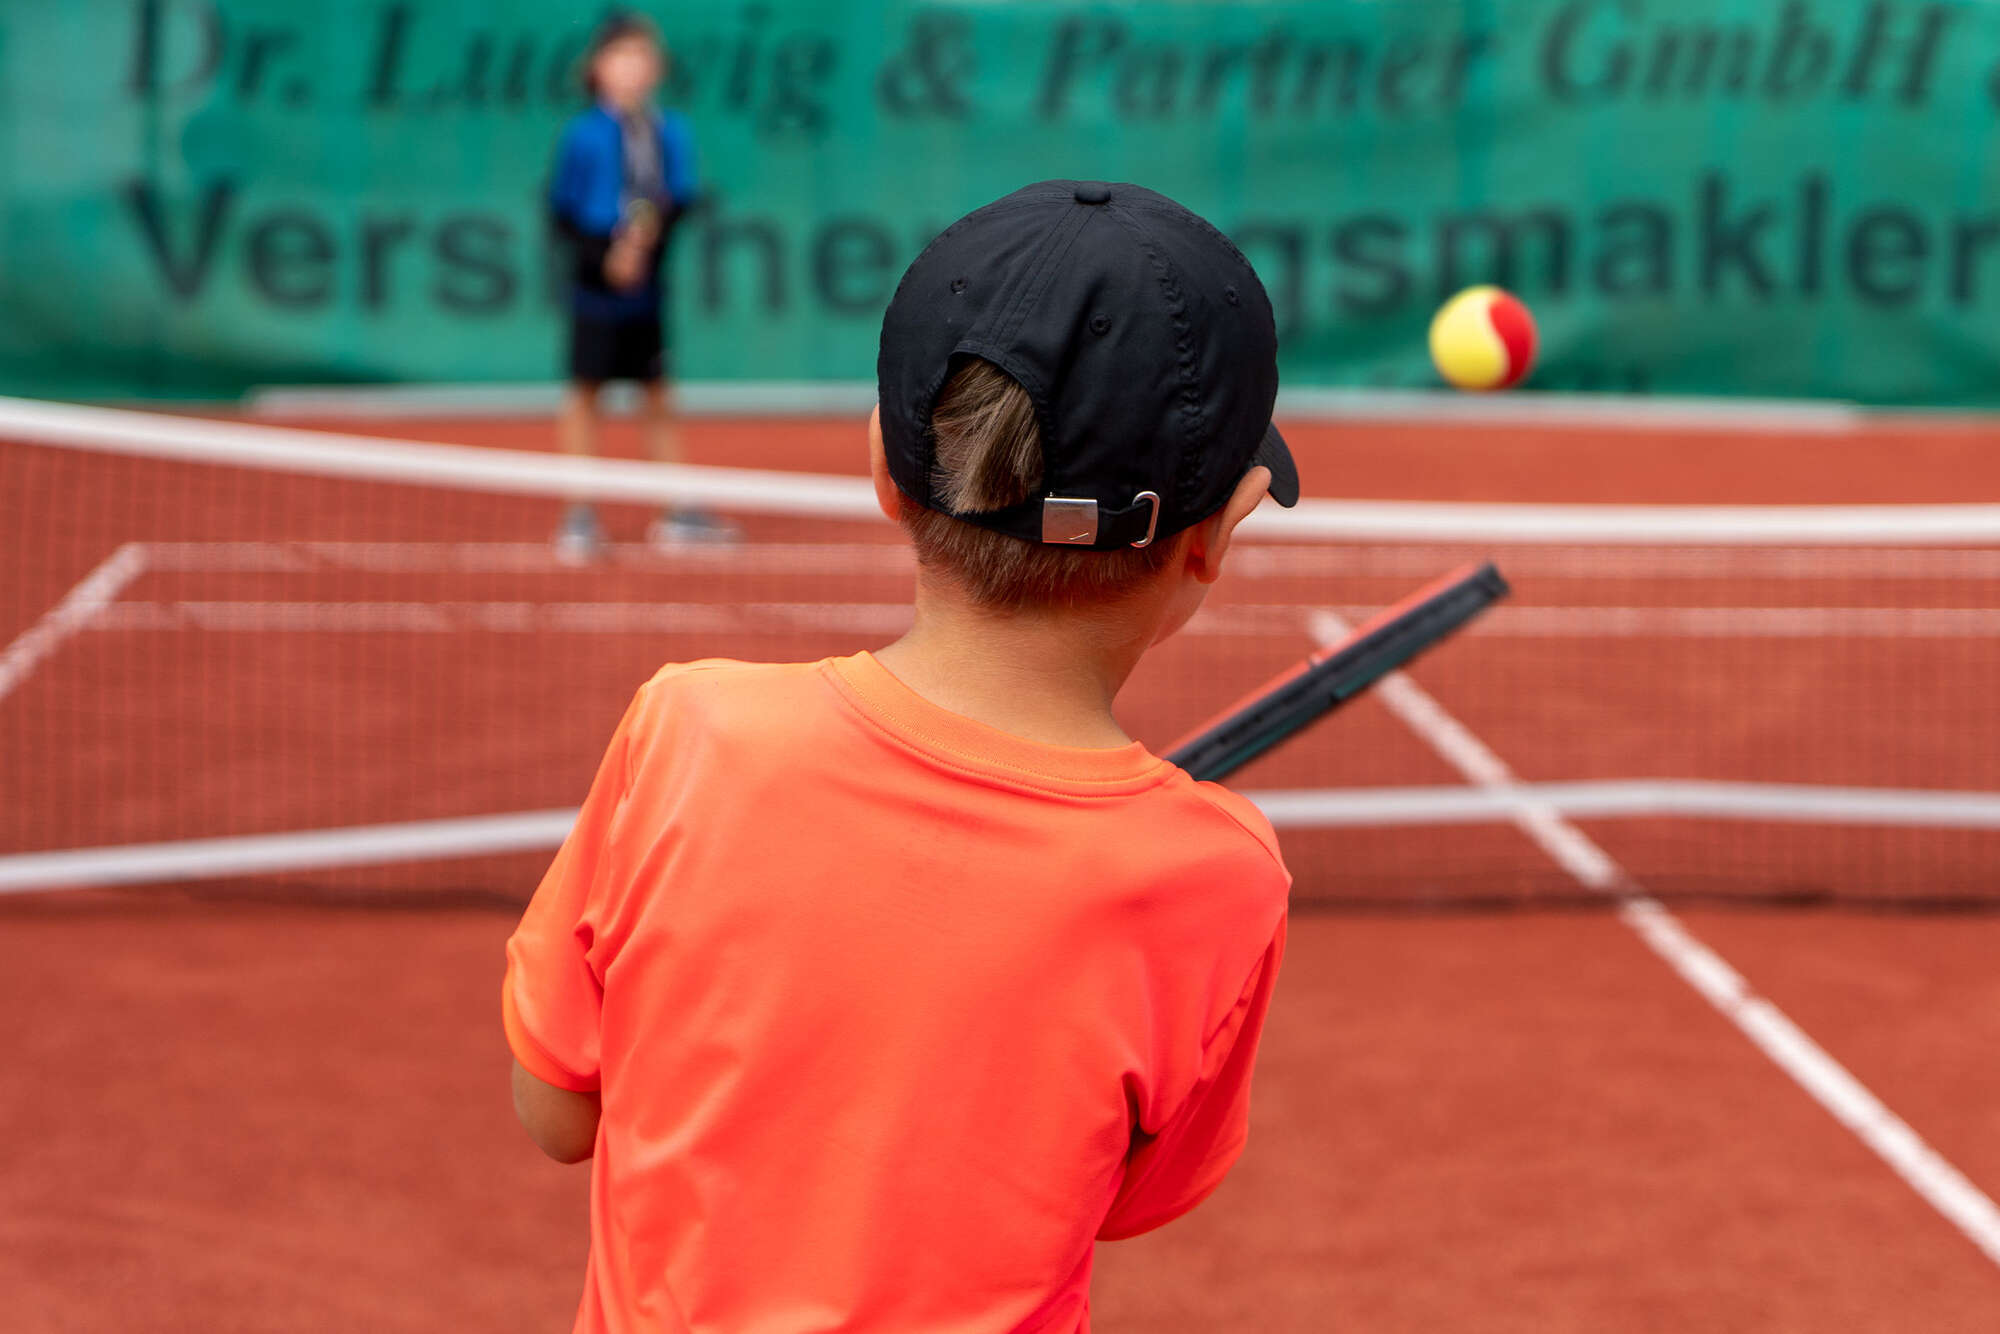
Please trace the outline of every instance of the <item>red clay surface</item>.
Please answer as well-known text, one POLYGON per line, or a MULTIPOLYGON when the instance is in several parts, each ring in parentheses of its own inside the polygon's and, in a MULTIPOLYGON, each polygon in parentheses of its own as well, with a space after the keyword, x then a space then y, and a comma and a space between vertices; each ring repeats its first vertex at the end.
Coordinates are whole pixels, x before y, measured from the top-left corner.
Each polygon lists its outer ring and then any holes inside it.
MULTIPOLYGON (((1603 913, 1386 916, 1300 913, 1262 1060, 1251 1153, 1213 1202, 1154 1237, 1101 1250, 1095 1317, 1100 1330, 1990 1330, 2000 1326, 2000 1272, 1603 913)), ((542 858, 529 855, 211 888, 0 900, 0 990, 29 1094, 0 1102, 0 1133, 25 1150, 0 1180, 0 1269, 11 1330, 560 1330, 581 1282, 584 1176, 542 1162, 510 1123, 496 1007, 501 942, 542 858)), ((572 805, 629 691, 656 662, 693 653, 800 654, 851 648, 859 631, 744 626, 724 632, 429 633, 108 628, 79 632, 0 701, 0 851, 572 805)), ((1814 641, 1521 636, 1495 625, 1427 661, 1418 678, 1527 779, 1672 776, 2000 789, 2000 662, 1988 638, 1879 641, 1831 661, 1814 641)), ((2000 450, 1987 430, 1894 428, 1849 437, 1302 425, 1291 431, 1313 492, 1376 497, 1745 503, 1975 500, 2000 498, 2000 450)), ((1735 911, 1693 913, 1692 925, 1989 1193, 2000 1192, 1998 917, 1735 911)), ((11 641, 123 541, 544 541, 555 517, 545 501, 412 506, 363 488, 315 481, 292 503, 262 480, 0 448, 0 497, 19 496, 18 557, 0 587, 0 645, 11 641)), ((1742 891, 1855 900, 2000 890, 2000 834, 1622 819, 1589 830, 1650 888, 1691 896, 1742 891)), ((783 584, 662 569, 424 573, 311 564, 286 572, 221 563, 145 573, 108 610, 201 603, 675 602, 725 608, 782 598, 888 604, 907 575, 797 571, 783 584)), ((1288 832, 1304 909, 1325 898, 1398 907, 1576 897, 1574 886, 1517 830, 1495 826, 1288 832)), ((1263 628, 1181 639, 1134 679, 1127 722, 1157 744, 1293 658, 1301 645, 1287 604, 1380 605, 1415 580, 1352 572, 1253 579, 1218 595, 1216 610, 1263 628)), ((1588 570, 1517 578, 1519 608, 1623 605, 1994 608, 1994 580, 1616 579, 1588 570)), ((1373 700, 1243 774, 1246 788, 1453 784, 1456 775, 1373 700)), ((851 472, 857 423, 697 423, 688 431, 698 461, 851 472)), ((546 422, 370 422, 377 433, 540 448, 546 422)), ((874 542, 846 527, 764 535, 874 542)), ((644 514, 618 513, 619 537, 636 538, 644 514)))
MULTIPOLYGON (((1990 1331, 2000 1310, 2000 1274, 1605 915, 1422 918, 1300 917, 1260 1063, 1251 1147, 1225 1188, 1189 1218, 1135 1241, 1100 1248, 1093 1317, 1099 1331, 1523 1331, 1990 1331)), ((581 1282, 586 1174, 543 1161, 512 1123, 493 997, 508 913, 419 909, 390 913, 165 894, 55 898, 10 905, 0 943, 0 998, 36 1094, 0 1102, 0 1133, 26 1148, 0 1180, 0 1274, 14 1331, 534 1331, 566 1328, 581 1282)), ((1929 923, 1895 923, 1882 949, 1879 920, 1735 914, 1699 921, 1839 1049, 1991 1190, 2000 1180, 1991 1076, 1966 1058, 1994 1039, 1991 971, 2000 920, 1959 921, 1957 948, 1941 954, 1929 923)))
MULTIPOLYGON (((1208 1206, 1153 1236, 1101 1249, 1096 1296, 1101 1330, 1474 1331, 1933 1331, 1991 1330, 2000 1316, 2000 1273, 1613 922, 1600 916, 1412 919, 1300 918, 1265 1041, 1250 1152, 1208 1206)), ((1992 1035, 1990 1017, 1959 1027, 1929 1004, 1967 998, 1961 984, 1918 988, 1877 1012, 1875 1033, 1929 1029, 1961 1060, 1992 1035)), ((1873 922, 1795 915, 1735 917, 1743 930, 1828 951, 1865 972, 1873 922)), ((1959 1110, 1945 1129, 1963 1125, 1991 1078, 1967 1084, 1901 1067, 1959 1110)), ((1962 985, 1973 945, 2000 950, 2000 921, 1971 924, 1957 960, 1962 985)), ((1980 1161, 1992 1164, 2000 1127, 1987 1122, 1980 1161)), ((1836 1049, 1849 1027, 1822 1033, 1836 1049)))
POLYGON ((1865 922, 1865 930, 1838 914, 1772 915, 1718 911, 1688 913, 1688 925, 1758 982, 1760 989, 1839 1056, 1852 1072, 1919 1128, 1931 1144, 1990 1193, 2000 1188, 2000 1059, 2000 929, 2000 919, 1976 916, 1886 916, 1865 922))

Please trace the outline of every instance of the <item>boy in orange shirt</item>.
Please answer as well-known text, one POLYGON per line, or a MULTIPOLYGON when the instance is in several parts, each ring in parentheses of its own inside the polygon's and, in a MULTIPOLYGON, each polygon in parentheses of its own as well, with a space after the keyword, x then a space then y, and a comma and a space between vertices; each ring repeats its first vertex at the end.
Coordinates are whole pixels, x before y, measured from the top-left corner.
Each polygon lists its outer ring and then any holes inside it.
POLYGON ((1086 1331, 1093 1241, 1134 1235, 1181 1215, 1216 1187, 1244 1146, 1251 1066, 1282 953, 1288 880, 1269 823, 1244 799, 1190 777, 1124 735, 1111 707, 1144 651, 1185 624, 1221 571, 1236 526, 1266 494, 1295 503, 1297 474, 1270 420, 1277 379, 1272 309, 1250 265, 1218 232, 1168 199, 1136 186, 1044 181, 970 214, 937 238, 906 274, 884 318, 870 456, 881 507, 908 530, 919 559, 914 628, 881 651, 809 664, 694 663, 667 667, 641 689, 619 727, 575 827, 509 943, 503 1009, 522 1124, 559 1161, 592 1160, 591 1249, 577 1331, 1086 1331))

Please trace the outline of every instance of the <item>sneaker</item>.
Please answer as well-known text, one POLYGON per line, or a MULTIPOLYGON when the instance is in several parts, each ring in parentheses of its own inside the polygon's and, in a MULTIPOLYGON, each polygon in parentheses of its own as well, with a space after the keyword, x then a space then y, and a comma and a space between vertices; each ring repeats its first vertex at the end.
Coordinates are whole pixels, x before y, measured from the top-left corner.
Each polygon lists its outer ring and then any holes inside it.
POLYGON ((571 505, 554 540, 556 559, 565 564, 578 565, 586 563, 600 554, 605 544, 605 535, 592 506, 580 503, 571 505))
POLYGON ((674 509, 663 513, 648 526, 647 540, 655 545, 673 545, 687 543, 732 543, 741 540, 742 532, 738 525, 726 519, 696 509, 674 509))

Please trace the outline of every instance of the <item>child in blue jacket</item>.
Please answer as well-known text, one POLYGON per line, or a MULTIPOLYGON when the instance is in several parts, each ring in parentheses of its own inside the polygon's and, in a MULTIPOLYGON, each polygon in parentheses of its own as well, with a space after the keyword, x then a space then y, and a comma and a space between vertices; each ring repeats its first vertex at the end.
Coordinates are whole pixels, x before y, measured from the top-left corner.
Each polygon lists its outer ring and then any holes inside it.
MULTIPOLYGON (((559 418, 558 443, 566 454, 596 454, 600 429, 599 390, 609 380, 637 380, 642 393, 644 435, 651 458, 676 463, 683 457, 670 389, 661 264, 672 226, 698 196, 693 138, 686 116, 652 105, 668 59, 657 32, 645 18, 615 14, 598 30, 583 67, 593 105, 570 120, 561 137, 549 190, 550 215, 572 253, 569 386, 559 418)), ((586 560, 602 546, 605 536, 591 505, 572 504, 557 538, 558 552, 571 560, 586 560)), ((695 510, 664 511, 648 534, 655 541, 727 536, 729 528, 695 510)))

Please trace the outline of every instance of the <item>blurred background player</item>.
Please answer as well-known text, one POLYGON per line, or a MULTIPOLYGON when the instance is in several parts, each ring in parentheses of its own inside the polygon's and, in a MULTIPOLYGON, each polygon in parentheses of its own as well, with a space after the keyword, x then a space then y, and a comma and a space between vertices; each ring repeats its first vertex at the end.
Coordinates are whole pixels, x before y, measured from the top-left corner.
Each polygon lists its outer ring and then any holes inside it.
MULTIPOLYGON (((669 387, 662 262, 673 225, 698 196, 693 136, 685 115, 652 104, 669 57, 655 26, 637 15, 614 14, 601 25, 585 58, 584 81, 593 105, 570 120, 560 139, 548 197, 553 224, 572 249, 569 385, 558 422, 558 444, 569 455, 594 455, 600 440, 600 390, 607 380, 631 380, 640 386, 642 429, 648 455, 659 462, 680 462, 682 450, 669 387)), ((575 561, 589 558, 606 540, 593 506, 579 501, 570 505, 556 539, 559 554, 575 561)), ((669 508, 648 528, 649 541, 728 538, 734 529, 698 510, 669 508)))

